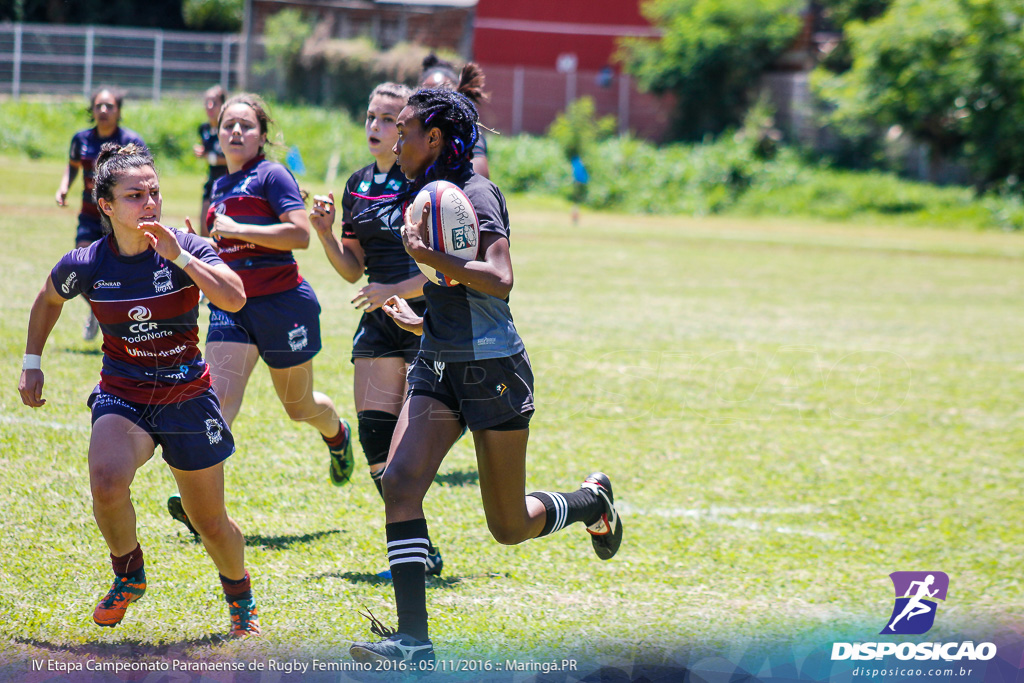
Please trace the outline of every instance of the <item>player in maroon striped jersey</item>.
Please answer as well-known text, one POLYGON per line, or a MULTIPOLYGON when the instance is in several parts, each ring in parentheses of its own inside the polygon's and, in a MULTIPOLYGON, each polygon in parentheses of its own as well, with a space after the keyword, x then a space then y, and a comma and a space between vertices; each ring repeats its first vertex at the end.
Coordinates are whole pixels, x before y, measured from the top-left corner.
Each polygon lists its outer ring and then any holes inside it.
POLYGON ((65 255, 54 268, 32 307, 19 390, 24 403, 36 409, 45 405, 40 355, 66 301, 82 293, 98 319, 103 335, 103 361, 99 384, 89 398, 93 422, 88 458, 95 520, 108 546, 116 581, 93 613, 96 624, 113 627, 123 619, 128 606, 147 590, 143 554, 138 538, 130 488, 136 473, 153 455, 158 444, 176 480, 184 507, 218 570, 231 615, 231 636, 259 635, 258 617, 244 561, 244 537, 225 509, 223 463, 234 451, 233 439, 211 387, 209 369, 198 348, 198 305, 200 290, 225 310, 239 310, 246 302, 242 281, 213 251, 201 237, 160 224, 162 198, 151 155, 142 146, 105 144, 96 161, 94 195, 106 236, 65 255))
MULTIPOLYGON (((88 113, 95 125, 91 128, 79 131, 73 137, 70 145, 68 162, 55 196, 57 206, 66 207, 69 188, 81 170, 83 184, 82 203, 79 215, 75 243, 75 247, 85 247, 102 237, 103 233, 98 209, 93 198, 93 182, 94 164, 102 146, 107 143, 115 143, 120 146, 131 143, 146 146, 140 136, 132 130, 120 126, 121 113, 124 95, 119 89, 108 86, 101 86, 91 95, 88 113)), ((84 325, 83 336, 86 340, 94 340, 99 330, 98 323, 90 311, 84 325)))
POLYGON ((308 248, 311 225, 298 184, 286 167, 263 157, 270 120, 263 102, 256 95, 242 94, 230 98, 222 108, 219 123, 220 144, 230 172, 215 182, 207 224, 222 259, 241 277, 249 302, 238 312, 225 311, 212 302, 206 350, 211 366, 214 388, 222 403, 225 416, 230 424, 240 409, 249 377, 260 358, 266 365, 279 398, 289 418, 312 425, 327 443, 330 455, 329 475, 333 484, 340 487, 350 479, 354 465, 349 426, 340 419, 330 398, 313 390, 313 358, 320 350, 320 306, 311 285, 300 275, 292 250, 308 248))

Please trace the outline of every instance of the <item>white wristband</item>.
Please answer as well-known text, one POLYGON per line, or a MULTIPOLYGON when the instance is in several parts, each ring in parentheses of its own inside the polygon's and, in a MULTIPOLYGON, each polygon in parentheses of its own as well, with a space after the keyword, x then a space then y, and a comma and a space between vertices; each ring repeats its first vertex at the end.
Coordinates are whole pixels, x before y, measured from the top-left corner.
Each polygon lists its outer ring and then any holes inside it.
POLYGON ((173 260, 173 263, 183 270, 191 261, 193 257, 190 253, 182 249, 178 257, 173 260))
POLYGON ((22 370, 41 370, 41 355, 31 354, 24 354, 22 370))

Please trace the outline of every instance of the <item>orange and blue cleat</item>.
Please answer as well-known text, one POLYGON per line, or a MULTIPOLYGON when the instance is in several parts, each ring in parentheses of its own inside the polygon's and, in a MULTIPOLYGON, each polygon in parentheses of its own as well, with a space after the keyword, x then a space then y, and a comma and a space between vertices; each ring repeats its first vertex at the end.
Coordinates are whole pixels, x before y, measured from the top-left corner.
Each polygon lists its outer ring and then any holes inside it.
POLYGON ((99 602, 94 611, 93 617, 95 624, 106 627, 114 627, 122 621, 129 605, 142 597, 146 589, 145 575, 141 574, 141 579, 133 580, 126 576, 118 576, 106 596, 99 602))
POLYGON ((229 603, 229 608, 231 620, 231 628, 228 636, 236 640, 261 635, 257 606, 254 598, 236 600, 229 603))

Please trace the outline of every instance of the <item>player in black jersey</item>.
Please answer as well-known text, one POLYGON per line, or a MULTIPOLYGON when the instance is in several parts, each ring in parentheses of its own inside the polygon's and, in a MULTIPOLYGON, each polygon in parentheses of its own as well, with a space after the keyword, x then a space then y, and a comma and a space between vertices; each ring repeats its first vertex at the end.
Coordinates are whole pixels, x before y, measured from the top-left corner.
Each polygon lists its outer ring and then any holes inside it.
POLYGON ((206 222, 206 217, 209 209, 214 181, 228 173, 227 163, 220 145, 218 133, 220 112, 226 100, 226 93, 220 85, 214 85, 204 93, 204 109, 208 120, 198 127, 199 143, 192 148, 196 158, 205 159, 208 165, 208 178, 204 185, 199 220, 200 234, 205 237, 209 237, 209 229, 206 222))
MULTIPOLYGON (((483 90, 484 82, 484 74, 476 63, 470 63, 465 66, 461 75, 450 62, 442 60, 436 55, 432 53, 423 59, 419 86, 424 89, 457 89, 472 100, 475 106, 488 100, 490 96, 483 90), (473 81, 474 87, 468 88, 459 86, 473 81), (470 73, 465 73, 468 68, 470 73)), ((490 179, 487 141, 483 133, 478 133, 478 137, 472 148, 471 161, 474 172, 490 179)))
MULTIPOLYGON (((315 198, 310 220, 333 267, 347 282, 356 283, 366 274, 368 283, 359 289, 352 302, 363 314, 353 338, 354 397, 358 420, 358 433, 371 477, 379 492, 392 437, 406 391, 406 371, 419 349, 419 337, 399 327, 380 307, 392 296, 403 297, 416 312, 423 313, 422 291, 426 278, 405 251, 399 231, 403 221, 400 207, 390 208, 380 214, 370 213, 357 222, 354 218, 370 206, 369 197, 400 193, 408 187, 408 181, 395 162, 394 146, 397 141, 396 120, 412 92, 406 85, 383 83, 375 88, 369 98, 365 126, 369 150, 375 161, 352 174, 347 182, 342 199, 342 228, 340 240, 332 231, 336 216, 333 195, 315 198)), ((427 559, 427 574, 440 575, 443 560, 436 548, 431 547, 427 559)), ((381 574, 382 578, 391 578, 389 571, 381 574)))
POLYGON ((400 297, 391 298, 383 307, 403 328, 422 335, 420 351, 408 374, 409 391, 398 421, 382 483, 385 502, 387 547, 392 571, 398 619, 397 632, 386 628, 371 615, 373 632, 383 639, 376 642, 355 642, 349 651, 360 662, 406 662, 414 668, 435 658, 429 637, 424 574, 428 531, 422 503, 442 461, 465 425, 473 433, 484 512, 493 537, 502 544, 515 544, 555 532, 577 521, 586 524, 597 556, 604 561, 616 555, 623 534, 608 476, 599 472, 587 476, 578 490, 563 493, 536 492, 525 495, 527 442, 533 409, 533 375, 523 343, 514 325, 507 300, 514 282, 509 247, 509 219, 504 197, 495 185, 472 170, 469 155, 477 136, 478 116, 471 100, 451 90, 421 90, 413 95, 398 117, 397 162, 412 183, 406 192, 379 200, 372 209, 380 211, 407 203, 428 181, 447 180, 462 188, 475 209, 480 225, 479 254, 472 262, 431 249, 423 239, 430 206, 418 216, 406 215, 402 230, 404 246, 411 257, 461 283, 452 287, 424 284, 426 311, 421 317, 400 297))

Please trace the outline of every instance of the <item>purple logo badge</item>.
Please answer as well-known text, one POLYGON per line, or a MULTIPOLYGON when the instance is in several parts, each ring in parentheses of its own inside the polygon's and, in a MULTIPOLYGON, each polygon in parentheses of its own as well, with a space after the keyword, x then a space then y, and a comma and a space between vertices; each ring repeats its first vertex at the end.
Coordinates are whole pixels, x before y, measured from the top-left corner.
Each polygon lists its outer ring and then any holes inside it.
POLYGON ((880 634, 920 635, 925 633, 932 628, 937 608, 937 600, 945 600, 949 584, 949 576, 942 571, 902 571, 889 574, 895 589, 895 601, 892 613, 886 626, 880 634))

